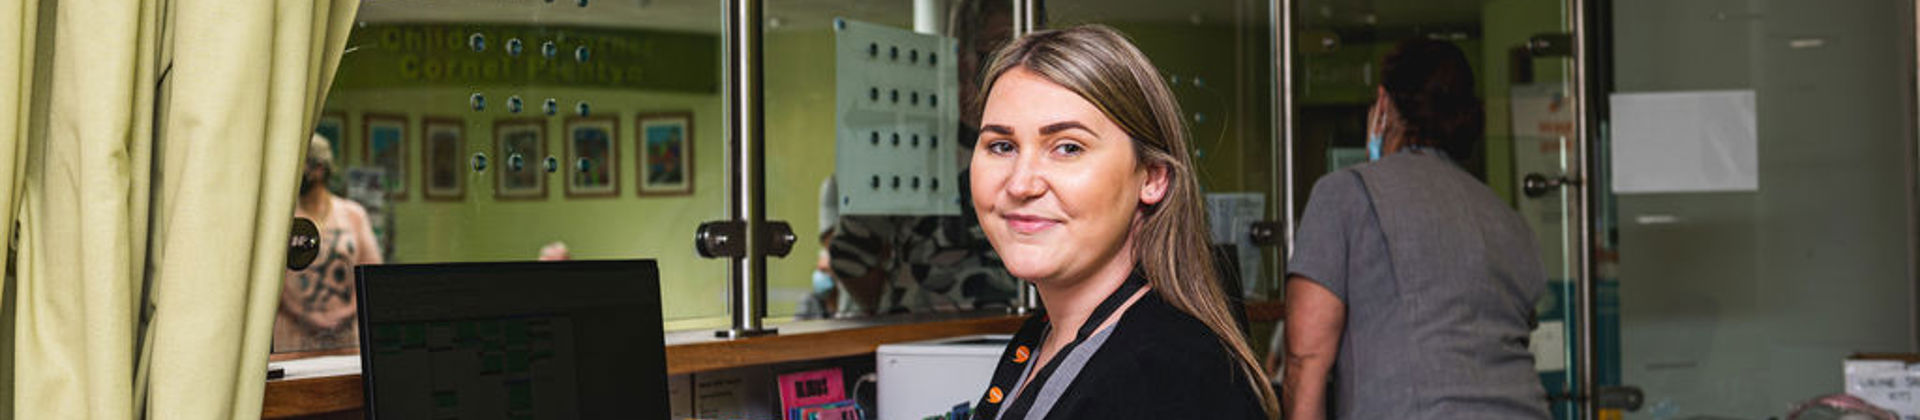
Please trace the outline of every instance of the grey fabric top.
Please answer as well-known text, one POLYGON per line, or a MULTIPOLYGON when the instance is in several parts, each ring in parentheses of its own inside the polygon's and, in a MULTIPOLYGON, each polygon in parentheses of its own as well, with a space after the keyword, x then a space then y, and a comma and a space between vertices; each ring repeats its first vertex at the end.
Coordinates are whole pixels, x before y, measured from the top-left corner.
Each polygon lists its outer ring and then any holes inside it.
POLYGON ((1485 186, 1442 156, 1407 151, 1326 175, 1316 183, 1300 226, 1289 272, 1323 285, 1346 304, 1346 325, 1333 371, 1334 419, 1548 419, 1545 394, 1527 347, 1534 304, 1546 290, 1546 278, 1532 234, 1522 218, 1485 186))

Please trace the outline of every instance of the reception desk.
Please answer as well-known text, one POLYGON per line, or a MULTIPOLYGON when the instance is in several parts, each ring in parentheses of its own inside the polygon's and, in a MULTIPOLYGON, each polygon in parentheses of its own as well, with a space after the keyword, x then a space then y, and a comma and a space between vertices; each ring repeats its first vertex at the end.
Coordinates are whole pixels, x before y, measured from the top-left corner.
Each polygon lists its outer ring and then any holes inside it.
MULTIPOLYGON (((715 338, 711 329, 667 332, 665 354, 668 376, 759 365, 872 354, 880 344, 916 341, 980 334, 1010 334, 1017 330, 1025 317, 1008 315, 1003 311, 983 311, 967 313, 921 314, 838 320, 802 321, 778 325, 781 334, 733 340, 715 338)), ((268 380, 265 392, 262 417, 272 419, 317 416, 321 418, 358 418, 362 406, 363 384, 359 373, 340 373, 268 380)), ((301 354, 307 357, 352 354, 344 352, 301 354)))
MULTIPOLYGON (((802 321, 777 325, 779 335, 730 340, 715 338, 712 330, 669 331, 665 337, 665 357, 668 376, 753 366, 871 354, 882 344, 908 342, 982 334, 1012 334, 1025 319, 997 310, 971 312, 919 314, 850 319, 802 321)), ((363 384, 356 368, 349 372, 291 377, 269 380, 265 391, 262 417, 272 419, 295 418, 361 418, 363 384)), ((1257 323, 1273 322, 1281 318, 1285 310, 1280 302, 1249 302, 1247 309, 1250 321, 1257 323)), ((334 356, 352 354, 352 349, 337 352, 300 354, 293 357, 334 356)), ((1255 330, 1256 344, 1264 331, 1255 330)), ((289 358, 276 355, 276 360, 289 358)))

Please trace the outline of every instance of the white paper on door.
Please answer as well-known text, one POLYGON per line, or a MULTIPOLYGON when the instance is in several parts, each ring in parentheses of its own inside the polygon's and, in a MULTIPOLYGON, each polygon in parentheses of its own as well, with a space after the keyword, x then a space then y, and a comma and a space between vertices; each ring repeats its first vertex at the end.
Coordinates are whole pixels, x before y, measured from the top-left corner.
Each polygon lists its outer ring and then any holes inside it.
POLYGON ((1612 122, 1612 168, 1613 192, 1622 194, 1651 193, 1756 191, 1758 187, 1755 95, 1753 90, 1631 93, 1613 94, 1610 99, 1612 122))

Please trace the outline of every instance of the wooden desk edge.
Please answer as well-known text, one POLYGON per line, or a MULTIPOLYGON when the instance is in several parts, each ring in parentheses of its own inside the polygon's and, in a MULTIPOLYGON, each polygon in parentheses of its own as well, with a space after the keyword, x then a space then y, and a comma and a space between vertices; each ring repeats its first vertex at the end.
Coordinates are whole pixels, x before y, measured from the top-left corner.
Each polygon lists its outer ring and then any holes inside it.
MULTIPOLYGON (((981 334, 1009 334, 1016 331, 1025 318, 1017 316, 993 316, 930 322, 882 325, 732 340, 670 345, 665 348, 668 376, 750 366, 851 356, 874 353, 879 345, 981 334)), ((262 418, 280 418, 356 410, 361 408, 363 388, 360 374, 274 380, 268 381, 265 392, 262 418)), ((1253 322, 1279 321, 1284 315, 1284 302, 1274 300, 1247 302, 1248 319, 1253 322)))
MULTIPOLYGON (((981 334, 1010 334, 1018 329, 1025 317, 998 316, 922 323, 882 325, 819 332, 769 336, 735 340, 672 345, 665 347, 668 376, 749 366, 870 354, 883 344, 918 341, 981 334)), ((356 410, 363 404, 363 386, 361 374, 271 380, 266 384, 262 418, 282 418, 356 410)))
POLYGON ((666 352, 668 376, 748 366, 871 354, 882 344, 919 341, 982 334, 1011 334, 1018 329, 1025 317, 1001 316, 926 323, 887 325, 791 335, 780 335, 725 341, 668 346, 666 352))

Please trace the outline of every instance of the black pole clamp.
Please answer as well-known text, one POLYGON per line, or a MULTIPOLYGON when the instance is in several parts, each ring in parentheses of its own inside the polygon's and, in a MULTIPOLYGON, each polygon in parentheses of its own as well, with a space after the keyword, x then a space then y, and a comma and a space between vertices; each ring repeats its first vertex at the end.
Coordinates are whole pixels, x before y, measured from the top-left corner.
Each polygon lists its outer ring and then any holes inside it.
POLYGON ((320 237, 316 224, 306 218, 294 218, 288 245, 286 265, 289 270, 302 270, 309 266, 318 256, 320 245, 320 237))
MULTIPOLYGON (((734 220, 708 222, 701 224, 696 231, 695 245, 698 254, 704 258, 742 258, 746 256, 744 235, 746 230, 746 222, 734 220)), ((797 239, 789 224, 783 221, 767 221, 763 226, 762 236, 769 239, 764 252, 775 257, 784 257, 790 254, 797 239)))

